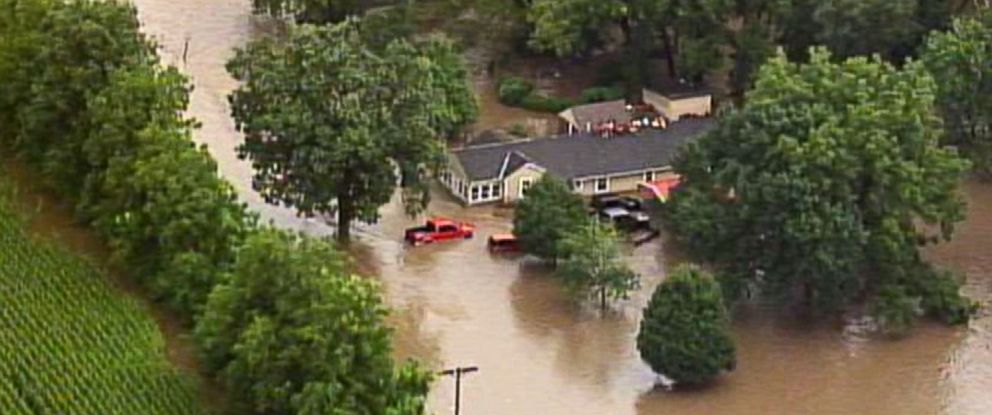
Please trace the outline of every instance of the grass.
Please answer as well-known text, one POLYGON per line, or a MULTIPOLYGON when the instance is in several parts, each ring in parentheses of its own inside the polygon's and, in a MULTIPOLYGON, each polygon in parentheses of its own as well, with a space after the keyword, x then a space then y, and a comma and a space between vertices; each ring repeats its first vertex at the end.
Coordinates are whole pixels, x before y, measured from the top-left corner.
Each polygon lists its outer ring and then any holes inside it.
POLYGON ((9 183, 0 176, 0 407, 4 415, 68 414, 135 415, 193 415, 203 413, 198 400, 197 386, 192 378, 181 372, 167 360, 164 339, 153 319, 136 301, 120 293, 86 262, 55 245, 32 238, 25 230, 25 222, 13 208, 13 192, 9 183))

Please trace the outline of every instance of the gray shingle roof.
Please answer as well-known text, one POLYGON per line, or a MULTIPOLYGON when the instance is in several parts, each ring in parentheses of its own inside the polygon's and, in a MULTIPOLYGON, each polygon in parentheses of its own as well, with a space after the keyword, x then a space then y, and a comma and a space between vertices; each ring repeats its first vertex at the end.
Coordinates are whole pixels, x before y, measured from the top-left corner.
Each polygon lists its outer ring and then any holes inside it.
POLYGON ((474 146, 452 151, 472 181, 499 179, 502 170, 504 175, 508 175, 528 161, 533 162, 556 176, 567 179, 621 173, 668 166, 681 146, 716 126, 714 120, 706 118, 690 118, 672 124, 665 130, 647 130, 639 134, 614 137, 609 139, 596 135, 582 135, 553 137, 499 144, 474 146), (509 166, 504 170, 504 163, 509 166))

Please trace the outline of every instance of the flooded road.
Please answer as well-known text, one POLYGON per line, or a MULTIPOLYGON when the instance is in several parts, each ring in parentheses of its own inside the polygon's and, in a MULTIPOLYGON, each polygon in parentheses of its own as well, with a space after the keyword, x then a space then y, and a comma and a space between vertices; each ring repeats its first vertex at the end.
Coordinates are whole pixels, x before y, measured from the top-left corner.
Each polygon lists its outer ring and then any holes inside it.
MULTIPOLYGON (((400 357, 415 357, 436 368, 476 364, 481 370, 463 379, 463 414, 629 415, 724 413, 729 414, 992 414, 992 334, 992 319, 986 314, 967 328, 953 329, 934 324, 921 324, 908 339, 895 342, 868 340, 838 324, 812 323, 757 305, 746 305, 736 312, 734 335, 739 349, 738 370, 709 389, 686 394, 653 389, 655 377, 640 360, 634 345, 640 311, 651 291, 678 256, 658 242, 643 245, 630 253, 630 262, 643 276, 643 289, 619 309, 606 315, 575 306, 564 297, 560 286, 540 267, 512 258, 490 257, 484 250, 484 235, 510 229, 508 212, 486 208, 465 209, 438 195, 429 212, 476 222, 480 238, 410 250, 398 243, 401 229, 412 224, 395 202, 385 208, 382 222, 363 231, 354 253, 359 268, 383 281, 388 301, 396 311, 391 322, 397 327, 396 349, 400 357)), ((260 29, 249 16, 249 0, 135 0, 147 32, 159 39, 164 60, 187 70, 195 84, 191 113, 204 124, 196 139, 209 146, 222 171, 254 209, 279 226, 326 235, 329 228, 317 222, 297 219, 291 211, 264 205, 250 189, 250 167, 235 157, 233 149, 240 140, 229 117, 226 95, 235 85, 222 67, 235 48, 260 29), (187 38, 190 43, 185 66, 181 57, 187 38)), ((992 294, 992 186, 969 184, 970 220, 960 228, 954 243, 929 252, 933 260, 969 274, 968 293, 987 303, 992 294)), ((430 396, 431 409, 439 415, 451 413, 453 380, 439 378, 430 396)))

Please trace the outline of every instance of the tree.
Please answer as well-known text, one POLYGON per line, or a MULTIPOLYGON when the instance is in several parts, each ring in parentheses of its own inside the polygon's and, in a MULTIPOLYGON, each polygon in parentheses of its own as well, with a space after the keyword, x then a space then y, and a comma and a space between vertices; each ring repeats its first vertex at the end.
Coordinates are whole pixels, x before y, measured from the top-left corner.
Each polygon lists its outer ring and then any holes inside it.
POLYGON ((674 270, 655 290, 644 312, 637 338, 637 347, 641 356, 655 372, 664 375, 678 384, 695 385, 710 381, 724 371, 733 370, 736 365, 735 346, 729 334, 729 320, 719 285, 711 275, 694 266, 680 266, 674 270))
POLYGON ((756 283, 767 293, 786 300, 798 295, 819 310, 829 310, 872 295, 880 286, 904 286, 908 294, 926 300, 939 291, 947 301, 929 311, 931 315, 960 314, 971 306, 953 290, 948 298, 946 289, 929 289, 937 280, 957 286, 939 275, 920 256, 919 245, 951 238, 955 223, 964 218, 964 205, 956 189, 967 164, 952 150, 937 145, 942 132, 934 111, 935 82, 917 63, 900 70, 877 59, 856 58, 835 64, 826 50, 815 49, 808 65, 792 64, 781 55, 764 66, 746 107, 721 119, 718 128, 691 145, 675 164, 684 181, 669 203, 670 227, 693 255, 716 266, 730 287, 740 287, 746 282, 756 283))
POLYGON ((565 259, 557 273, 573 293, 580 297, 590 297, 598 299, 601 309, 605 309, 609 300, 627 299, 630 291, 640 288, 640 277, 623 263, 616 233, 613 228, 602 225, 597 221, 587 220, 586 224, 574 232, 565 235, 560 244, 560 250, 565 254, 565 259))
POLYGON ((900 61, 912 52, 914 41, 923 28, 916 22, 918 0, 830 0, 821 2, 813 16, 820 28, 817 40, 828 47, 838 58, 879 54, 891 61, 900 61))
POLYGON ((106 1, 81 0, 69 2, 56 2, 41 24, 39 36, 41 46, 26 67, 32 71, 30 93, 19 106, 18 120, 21 128, 15 142, 20 154, 39 166, 59 189, 76 198, 89 169, 81 148, 93 125, 87 117, 87 97, 107 87, 112 73, 118 68, 157 62, 154 47, 140 32, 135 7, 114 0, 106 1))
POLYGON ((195 330, 209 369, 220 373, 232 396, 231 402, 243 412, 263 414, 322 414, 333 413, 419 415, 423 413, 425 395, 431 376, 412 365, 396 370, 391 355, 390 331, 385 322, 387 311, 382 304, 377 285, 370 280, 348 274, 345 257, 326 242, 271 229, 262 229, 250 236, 238 253, 236 262, 228 278, 211 293, 206 309, 195 330))
POLYGON ((436 37, 415 45, 401 39, 390 42, 383 51, 365 44, 357 19, 327 27, 299 26, 292 28, 286 40, 267 36, 250 43, 246 49, 239 50, 227 68, 242 84, 230 97, 237 126, 247 136, 238 150, 240 156, 251 160, 255 171, 253 183, 268 203, 280 202, 307 215, 336 214, 339 240, 348 241, 353 220, 373 221, 378 218, 378 208, 389 201, 398 182, 403 189, 408 212, 416 213, 428 204, 426 176, 442 164, 444 143, 437 138, 452 135, 475 118, 476 104, 459 57, 448 41, 436 37))
POLYGON ((626 17, 628 13, 627 1, 622 0, 534 0, 530 6, 527 17, 534 27, 530 44, 534 49, 552 52, 559 56, 570 56, 585 52, 603 43, 601 34, 606 26, 626 17))
POLYGON ((549 175, 545 175, 528 190, 525 198, 516 205, 514 213, 514 233, 519 240, 524 251, 547 260, 556 261, 563 256, 559 244, 567 235, 577 232, 588 220, 585 206, 580 196, 571 191, 564 182, 549 175))
POLYGON ((5 10, 0 15, 0 143, 12 143, 20 130, 18 115, 20 107, 30 99, 32 78, 37 72, 31 64, 45 40, 41 32, 41 23, 46 20, 53 6, 46 0, 0 0, 0 10, 5 10))
POLYGON ((290 16, 300 23, 329 24, 341 22, 350 16, 356 15, 362 11, 362 5, 360 0, 252 0, 253 9, 255 13, 264 13, 277 17, 290 16))
POLYGON ((938 82, 937 102, 948 132, 947 143, 958 146, 972 161, 976 170, 986 175, 992 175, 992 12, 987 11, 975 17, 962 18, 955 21, 952 30, 946 33, 934 32, 927 41, 921 56, 923 62, 938 82))

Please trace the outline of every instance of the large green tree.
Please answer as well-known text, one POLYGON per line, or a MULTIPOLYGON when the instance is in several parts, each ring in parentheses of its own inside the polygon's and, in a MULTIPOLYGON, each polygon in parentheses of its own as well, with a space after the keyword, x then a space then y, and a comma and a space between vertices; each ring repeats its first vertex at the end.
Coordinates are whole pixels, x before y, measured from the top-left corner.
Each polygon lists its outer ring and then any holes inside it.
POLYGON ((363 0, 251 0, 255 13, 263 13, 278 17, 288 16, 301 23, 327 24, 340 22, 350 16, 359 14, 363 9, 363 0))
POLYGON ((52 7, 51 1, 46 0, 0 0, 0 54, 0 143, 12 143, 20 131, 19 110, 30 98, 32 78, 38 72, 31 64, 45 40, 41 30, 41 22, 47 19, 52 7))
POLYGON ((710 381, 724 371, 733 370, 736 365, 736 350, 729 333, 729 319, 719 285, 711 275, 695 266, 682 265, 673 270, 655 290, 643 315, 637 338, 637 347, 641 356, 654 371, 667 377, 677 384, 695 385, 710 381))
POLYGON ((958 315, 970 305, 959 297, 954 282, 936 273, 919 255, 919 244, 950 238, 955 224, 964 218, 964 205, 956 188, 968 163, 938 143, 942 130, 934 108, 936 84, 917 63, 900 70, 878 60, 858 58, 835 63, 824 49, 813 50, 810 64, 793 64, 780 55, 763 67, 745 108, 722 118, 717 129, 689 147, 676 165, 684 180, 671 202, 671 228, 697 257, 710 262, 726 276, 728 289, 755 282, 767 293, 786 299, 797 294, 821 309, 831 309, 870 294, 883 285, 898 285, 925 301, 933 295, 943 298, 927 311, 939 316, 958 315))
POLYGON ((430 375, 412 366, 397 369, 392 359, 390 331, 384 320, 387 314, 375 282, 348 273, 346 259, 330 243, 317 239, 299 237, 283 231, 263 229, 250 236, 237 255, 237 259, 227 281, 215 288, 195 331, 210 370, 219 372, 229 389, 233 406, 244 413, 267 414, 376 414, 421 415, 430 375))
POLYGON ((525 198, 517 203, 514 213, 514 234, 518 237, 524 251, 547 260, 556 261, 563 256, 560 243, 566 236, 579 230, 588 220, 585 206, 581 197, 576 194, 561 180, 549 175, 545 175, 529 189, 525 198))
POLYGON ((255 170, 254 185, 267 201, 293 207, 305 215, 336 214, 339 240, 348 241, 353 220, 374 221, 378 216, 378 208, 389 200, 398 184, 403 188, 407 208, 412 214, 426 207, 428 192, 424 178, 443 162, 444 137, 451 136, 476 117, 476 102, 460 59, 449 41, 435 37, 415 44, 402 40, 391 41, 384 49, 371 47, 361 35, 361 21, 351 20, 328 27, 294 26, 285 38, 264 37, 250 43, 245 49, 239 49, 227 68, 242 84, 230 97, 233 115, 246 139, 238 154, 251 160, 255 170))
POLYGON ((113 0, 105 2, 82 0, 54 4, 39 25, 38 50, 24 64, 31 73, 30 93, 18 107, 18 124, 20 128, 15 141, 21 155, 40 166, 56 187, 73 196, 77 196, 89 168, 81 147, 93 127, 86 110, 88 96, 106 88, 114 71, 119 68, 156 61, 154 46, 140 33, 134 6, 113 0))
POLYGON ((992 175, 992 11, 986 11, 976 16, 955 20, 953 29, 947 32, 934 32, 926 43, 921 59, 938 81, 938 104, 948 132, 948 143, 959 146, 972 160, 977 170, 987 175, 992 175))
POLYGON ((559 249, 563 252, 565 258, 556 273, 576 296, 584 298, 596 298, 602 310, 606 308, 609 300, 627 299, 630 292, 640 288, 640 277, 623 262, 617 235, 613 228, 591 220, 578 229, 565 235, 561 241, 559 249))

